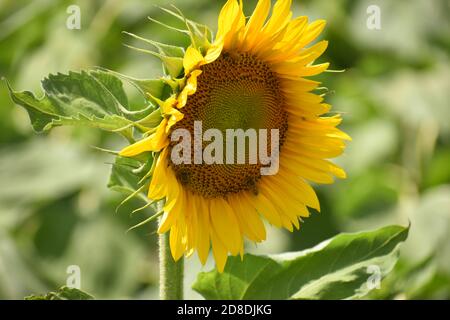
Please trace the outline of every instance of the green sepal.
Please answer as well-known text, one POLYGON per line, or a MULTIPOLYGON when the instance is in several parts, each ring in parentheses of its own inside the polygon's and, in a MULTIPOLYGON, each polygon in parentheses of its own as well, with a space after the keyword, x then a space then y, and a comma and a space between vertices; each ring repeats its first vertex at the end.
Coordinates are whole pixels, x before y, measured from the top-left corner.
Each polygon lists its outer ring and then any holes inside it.
POLYGON ((129 32, 123 31, 123 33, 132 37, 136 39, 144 42, 153 46, 157 48, 159 53, 166 56, 183 58, 185 53, 184 47, 180 47, 166 44, 151 40, 152 39, 147 39, 129 32))

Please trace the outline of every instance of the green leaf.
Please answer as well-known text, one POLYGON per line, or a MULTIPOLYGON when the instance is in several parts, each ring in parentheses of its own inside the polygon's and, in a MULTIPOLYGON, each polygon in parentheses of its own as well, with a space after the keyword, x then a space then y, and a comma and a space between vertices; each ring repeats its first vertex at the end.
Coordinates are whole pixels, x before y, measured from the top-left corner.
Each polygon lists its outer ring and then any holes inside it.
POLYGON ((31 295, 24 298, 26 300, 93 300, 94 297, 85 292, 75 288, 70 288, 66 286, 62 286, 57 292, 50 292, 44 295, 31 295))
MULTIPOLYGON (((109 114, 114 114, 121 115, 122 113, 119 107, 120 103, 114 94, 110 92, 106 86, 94 76, 100 72, 89 72, 82 71, 81 73, 71 72, 67 75, 58 73, 57 75, 50 75, 42 81, 42 85, 49 98, 50 101, 54 102, 54 109, 57 114, 72 116, 81 113, 87 115, 93 115, 100 117, 109 114)), ((123 94, 123 88, 121 88, 119 94, 123 94)), ((111 74, 109 77, 113 77, 111 74)))
MULTIPOLYGON (((143 155, 140 159, 136 158, 130 158, 117 156, 111 170, 110 178, 108 183, 108 187, 113 190, 124 193, 128 195, 132 194, 141 188, 143 184, 142 180, 149 171, 153 163, 153 158, 148 155, 143 155)), ((146 202, 150 201, 142 192, 138 195, 146 202)))
POLYGON ((123 88, 122 81, 118 78, 110 73, 102 71, 96 71, 98 70, 88 73, 101 83, 116 100, 120 104, 118 105, 126 108, 121 110, 126 113, 129 109, 127 96, 123 88))
POLYGON ((88 126, 114 132, 119 132, 128 138, 132 139, 132 127, 136 126, 141 129, 133 120, 148 115, 153 109, 147 107, 139 111, 129 111, 128 106, 128 100, 120 79, 109 72, 95 71, 70 72, 66 75, 64 74, 50 75, 42 81, 44 96, 37 99, 33 93, 26 91, 21 92, 15 91, 8 85, 11 97, 14 102, 24 107, 28 112, 34 129, 39 132, 49 130, 55 126, 70 125, 88 126))
POLYGON ((392 270, 398 258, 398 245, 407 238, 409 229, 401 226, 390 226, 375 231, 338 235, 308 250, 297 252, 266 256, 244 255, 243 262, 237 257, 230 257, 222 275, 216 270, 199 274, 193 288, 207 299, 348 299, 362 297, 370 291, 368 280, 373 279, 373 269, 379 270, 381 278, 392 270))
POLYGON ((172 94, 172 91, 170 87, 166 82, 165 79, 139 79, 132 77, 110 70, 104 68, 100 68, 100 69, 112 74, 128 82, 138 89, 144 96, 149 95, 159 98, 160 100, 164 100, 172 94))

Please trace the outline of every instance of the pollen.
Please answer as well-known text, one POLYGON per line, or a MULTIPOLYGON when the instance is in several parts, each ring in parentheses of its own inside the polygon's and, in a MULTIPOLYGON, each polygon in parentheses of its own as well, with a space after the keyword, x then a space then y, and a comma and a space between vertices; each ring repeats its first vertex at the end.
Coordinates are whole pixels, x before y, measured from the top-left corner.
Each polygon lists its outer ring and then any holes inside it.
MULTIPOLYGON (((284 107, 284 100, 280 88, 279 80, 266 63, 247 53, 223 53, 216 61, 201 67, 202 73, 198 80, 196 93, 189 97, 187 103, 181 111, 185 117, 173 126, 172 130, 183 128, 190 132, 193 141, 194 121, 202 121, 203 130, 218 129, 224 136, 227 129, 257 130, 266 129, 268 133, 267 142, 269 153, 271 149, 270 142, 270 129, 279 129, 280 148, 283 143, 288 126, 288 117, 284 107)), ((257 193, 256 183, 261 177, 261 163, 251 164, 247 161, 243 164, 225 164, 225 158, 222 164, 175 164, 169 161, 179 182, 193 192, 207 198, 225 197, 229 194, 247 190, 257 193)), ((250 157, 247 151, 246 160, 250 157)), ((170 149, 175 145, 171 142, 170 149)), ((208 145, 203 143, 203 149, 208 145)))

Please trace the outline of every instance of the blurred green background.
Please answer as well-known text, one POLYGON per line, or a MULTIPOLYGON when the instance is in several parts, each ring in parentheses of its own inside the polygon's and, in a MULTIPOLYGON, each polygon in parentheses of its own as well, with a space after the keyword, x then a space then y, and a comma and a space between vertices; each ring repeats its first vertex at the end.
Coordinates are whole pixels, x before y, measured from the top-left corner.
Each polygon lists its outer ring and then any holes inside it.
MULTIPOLYGON (((381 288, 372 292, 370 298, 406 299, 421 298, 450 299, 450 19, 450 1, 446 0, 352 0, 294 0, 294 15, 307 15, 312 19, 323 18, 329 21, 323 38, 330 41, 329 49, 320 62, 330 61, 332 70, 346 69, 346 73, 327 73, 319 77, 331 91, 327 98, 336 111, 343 113, 345 121, 342 128, 354 138, 338 162, 347 170, 349 178, 330 186, 318 187, 323 213, 313 213, 299 233, 270 229, 268 241, 258 246, 248 245, 251 252, 273 253, 307 248, 340 232, 358 231, 391 224, 411 224, 410 237, 403 246, 400 261, 389 277, 383 280, 381 288), (366 26, 368 5, 378 5, 381 9, 381 30, 369 30, 366 26)), ((157 298, 158 270, 155 225, 147 226, 125 233, 128 228, 145 218, 145 212, 130 217, 130 211, 143 204, 134 201, 114 212, 124 195, 106 189, 112 158, 90 146, 118 149, 127 142, 92 129, 56 128, 46 136, 33 134, 26 111, 12 104, 3 81, 0 85, 0 299, 10 299, 53 290, 66 283, 68 266, 77 264, 81 270, 81 288, 99 298, 157 298)), ((178 24, 154 6, 176 4, 188 17, 216 28, 218 12, 225 1, 190 0, 28 1, 0 0, 0 76, 6 77, 15 89, 41 92, 40 80, 49 73, 64 72, 101 66, 135 77, 150 78, 161 74, 160 61, 125 48, 122 43, 135 43, 120 31, 127 31, 149 38, 178 45, 186 45, 189 39, 149 21, 147 15, 174 24, 178 24), (81 7, 81 30, 66 29, 67 7, 75 3, 81 7)), ((189 286, 202 268, 195 255, 186 262, 186 298, 200 298, 189 286)), ((257 1, 244 1, 248 15, 257 1)), ((129 90, 135 104, 143 103, 136 92, 129 90)))

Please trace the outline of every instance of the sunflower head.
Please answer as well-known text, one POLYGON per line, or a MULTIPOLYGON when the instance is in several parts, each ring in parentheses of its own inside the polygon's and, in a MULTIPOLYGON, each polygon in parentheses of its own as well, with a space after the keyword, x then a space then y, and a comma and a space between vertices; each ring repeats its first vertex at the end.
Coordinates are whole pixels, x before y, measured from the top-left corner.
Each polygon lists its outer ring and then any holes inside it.
POLYGON ((218 20, 218 30, 214 39, 207 30, 201 31, 200 25, 185 19, 187 32, 191 38, 191 45, 183 51, 183 57, 164 56, 166 68, 172 70, 166 80, 173 89, 169 97, 161 99, 148 92, 150 98, 159 105, 161 122, 149 130, 141 140, 123 149, 120 156, 133 157, 144 152, 152 152, 157 160, 150 174, 148 197, 154 200, 165 200, 164 212, 157 232, 170 232, 171 251, 174 259, 197 252, 201 261, 205 263, 211 247, 219 272, 224 269, 228 254, 243 254, 245 238, 258 243, 266 239, 264 220, 273 225, 291 230, 298 229, 302 218, 309 216, 308 207, 320 210, 318 198, 309 183, 333 183, 334 177, 345 178, 344 171, 328 160, 341 154, 345 146, 343 141, 351 139, 336 127, 341 121, 340 115, 326 116, 331 107, 324 102, 322 96, 313 92, 320 83, 305 78, 325 72, 329 63, 314 64, 325 50, 328 42, 322 41, 311 44, 326 26, 323 20, 311 22, 304 16, 292 19, 291 0, 278 0, 271 9, 271 0, 260 0, 249 19, 244 16, 242 2, 229 0, 221 10, 218 20), (268 163, 254 156, 257 151, 250 144, 239 160, 235 145, 218 138, 227 136, 231 130, 243 132, 249 140, 251 132, 260 132, 255 141, 267 141, 266 150, 277 155, 277 170, 270 175, 262 174, 262 170, 268 163), (174 135, 181 130, 187 134, 183 139, 189 147, 179 148, 180 137, 174 135), (181 163, 173 158, 180 152, 186 161, 181 163), (179 70, 173 66, 178 61, 183 64, 179 70), (209 153, 214 161, 201 157, 209 153), (275 130, 278 135, 275 141, 271 134, 275 130), (233 150, 229 160, 229 147, 233 150), (201 132, 211 132, 207 137, 201 132))

